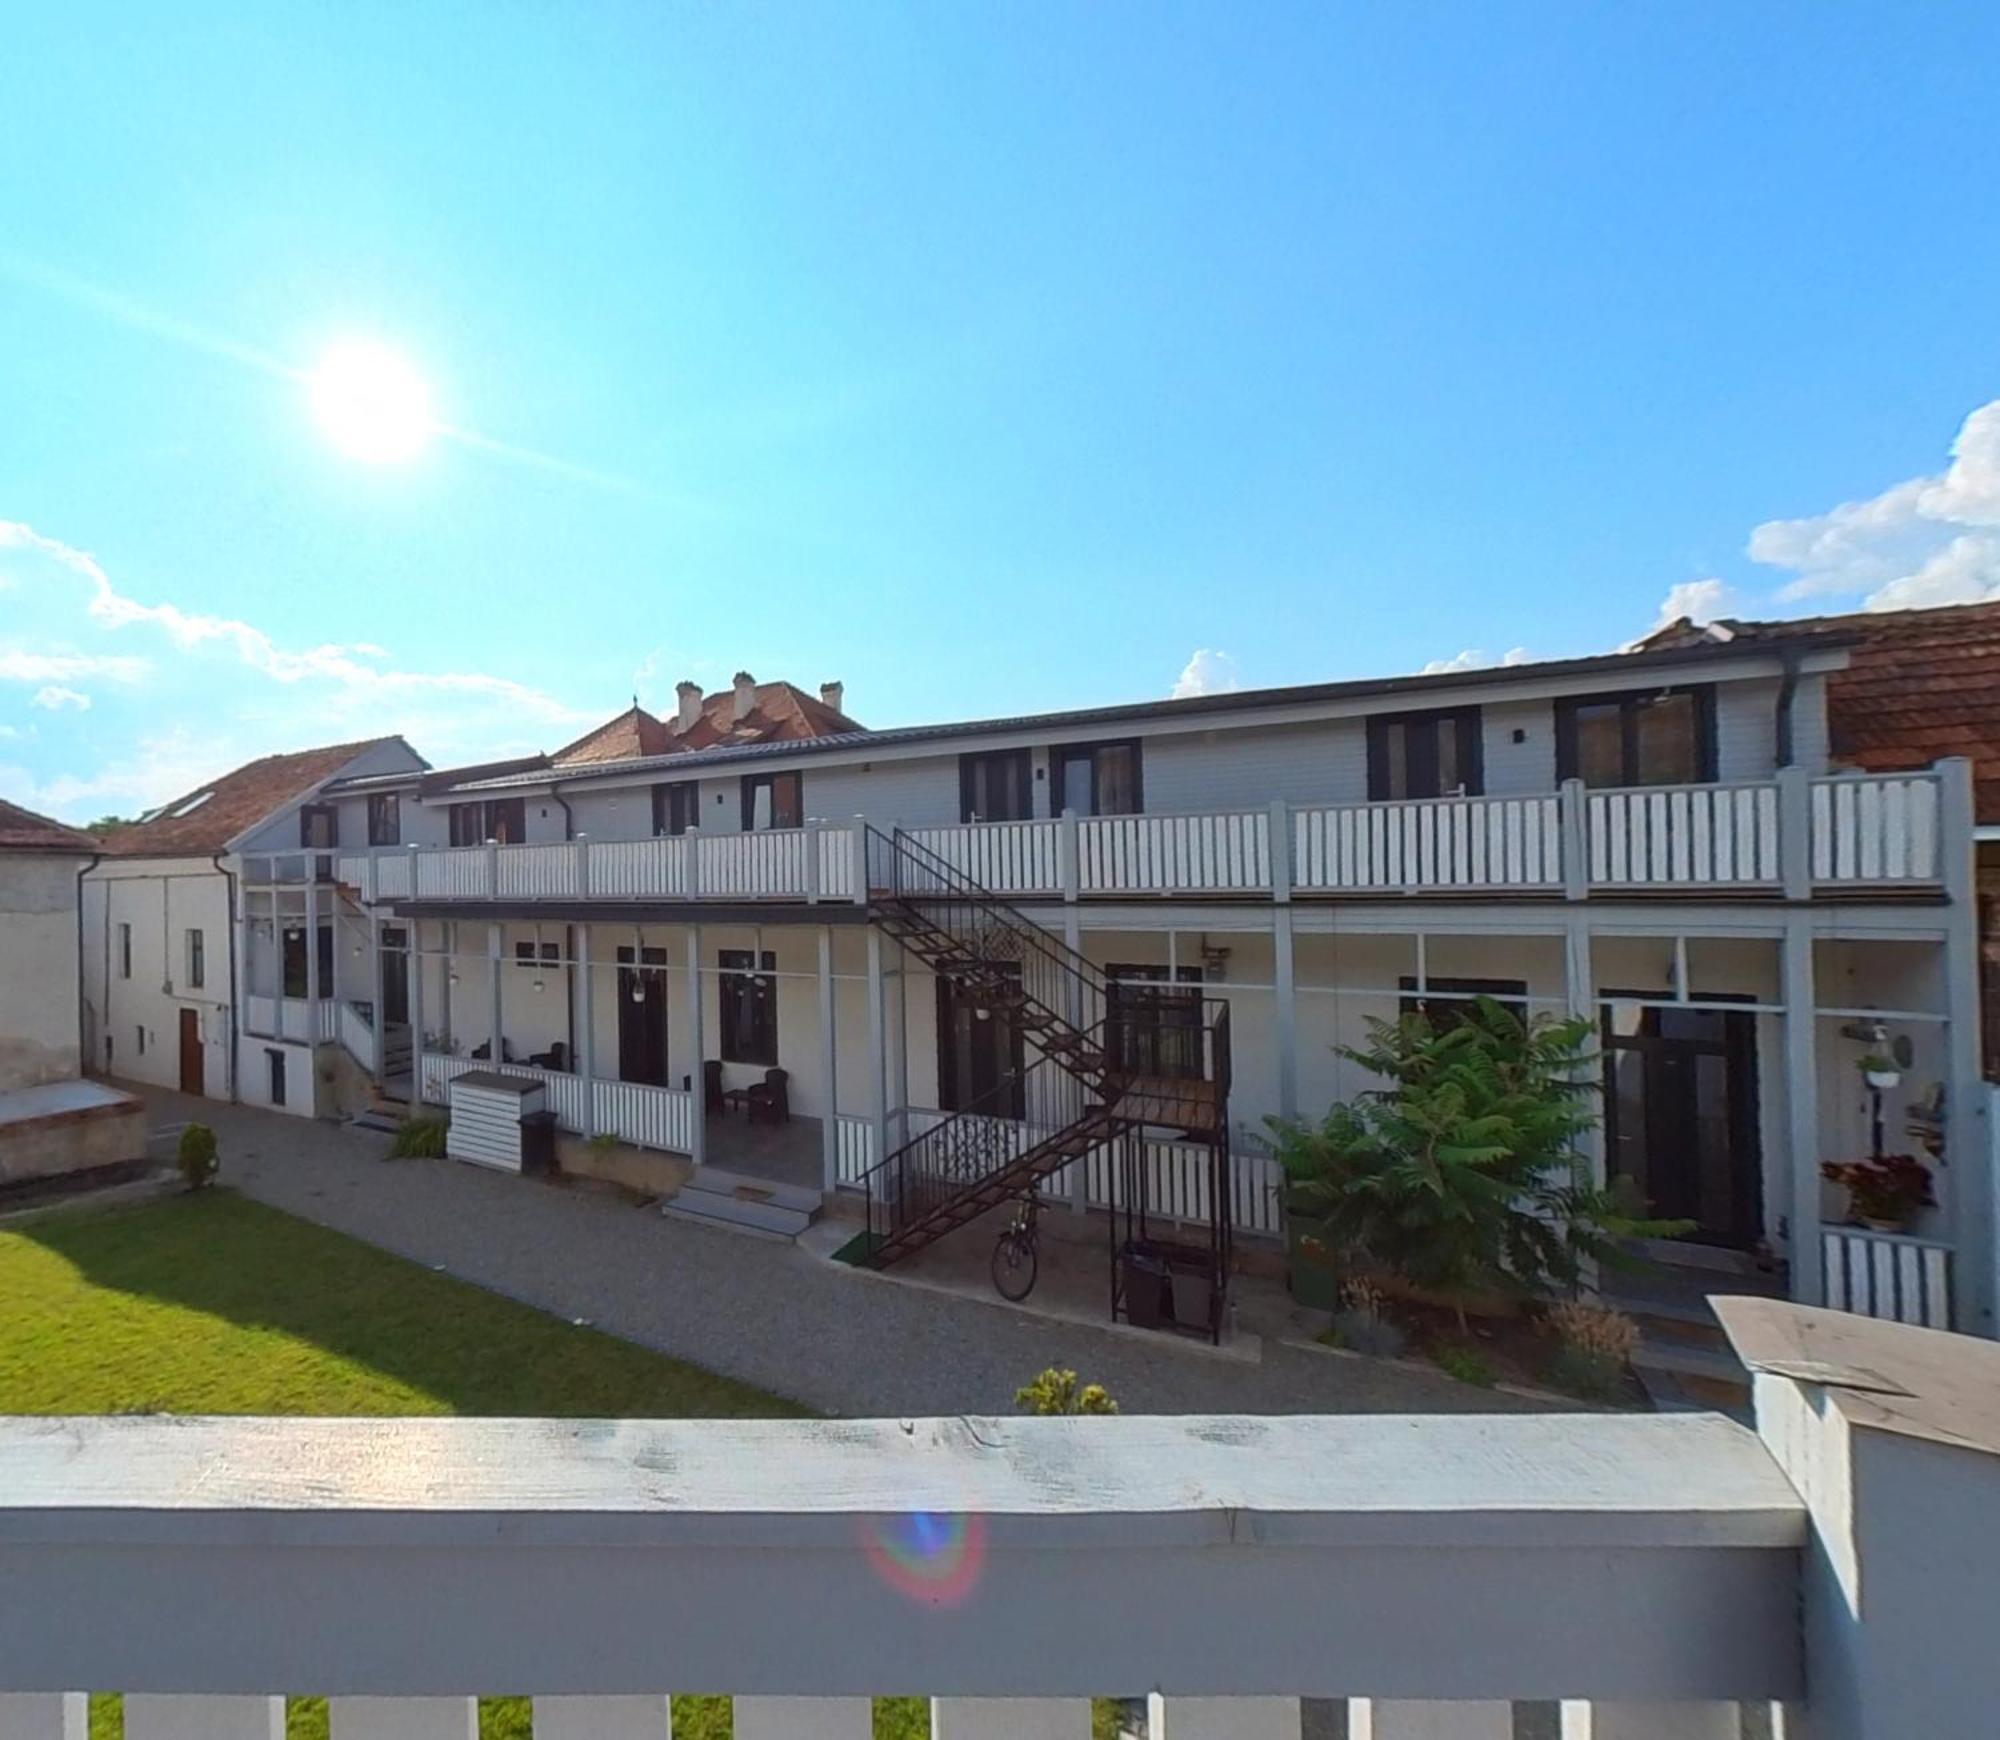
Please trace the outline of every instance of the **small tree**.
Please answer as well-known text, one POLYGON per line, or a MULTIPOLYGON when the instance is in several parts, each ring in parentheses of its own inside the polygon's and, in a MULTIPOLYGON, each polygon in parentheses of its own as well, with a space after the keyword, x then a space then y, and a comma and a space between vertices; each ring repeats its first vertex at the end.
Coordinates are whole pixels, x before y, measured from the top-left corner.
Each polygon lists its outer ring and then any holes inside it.
POLYGON ((1080 1385, 1076 1371, 1050 1367, 1016 1393, 1016 1403, 1026 1412, 1037 1416, 1113 1415, 1118 1412, 1117 1404, 1099 1384, 1080 1385))
POLYGON ((1688 1225, 1647 1220, 1625 1184, 1597 1187, 1577 1142, 1595 1123, 1599 1088, 1591 1025, 1586 1019, 1522 1018, 1491 998, 1478 998, 1445 1024, 1420 1015, 1368 1023, 1368 1043, 1339 1053, 1387 1083, 1332 1108, 1319 1125, 1270 1120, 1289 1187, 1289 1211, 1339 1256, 1364 1256, 1413 1285, 1459 1299, 1488 1290, 1535 1294, 1576 1289, 1585 1261, 1631 1266, 1620 1240, 1636 1236, 1674 1236, 1688 1225))
POLYGON ((217 1139, 211 1127, 199 1123, 190 1123, 181 1131, 176 1150, 177 1164, 185 1185, 190 1191, 204 1188, 213 1181, 219 1170, 219 1156, 217 1139))

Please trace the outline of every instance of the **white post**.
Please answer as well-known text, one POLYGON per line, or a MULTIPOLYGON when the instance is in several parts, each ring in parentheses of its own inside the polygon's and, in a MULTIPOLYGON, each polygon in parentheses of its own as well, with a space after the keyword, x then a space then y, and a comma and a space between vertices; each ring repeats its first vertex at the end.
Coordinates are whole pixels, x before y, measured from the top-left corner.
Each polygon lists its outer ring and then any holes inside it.
POLYGON ((498 922, 487 925, 488 934, 489 990, 489 1066, 498 1069, 504 1058, 503 1007, 504 928, 498 922))
POLYGON ((1089 1740, 1092 1730, 1092 1709, 1089 1699, 1037 1698, 933 1698, 932 1703, 932 1740, 1089 1740))
POLYGON ((1782 892, 1787 901, 1809 901, 1813 885, 1810 799, 1811 795, 1810 776, 1804 768, 1795 765, 1778 769, 1774 777, 1778 792, 1779 869, 1782 892))
POLYGON ((578 834, 575 839, 573 848, 576 866, 576 886, 578 899, 588 899, 591 894, 590 859, 590 842, 587 834, 578 834))
POLYGON ((1961 1276, 1955 1328, 1991 1336, 2000 1306, 2000 1174, 1992 1164, 1987 1092, 1982 1078, 1981 1031, 1981 943, 1976 891, 1972 765, 1960 757, 1940 762, 1939 848, 1942 879, 1948 903, 1943 978, 1945 1004, 1946 1166, 1939 1169, 1949 1230, 1961 1276))
POLYGON ((856 904, 866 905, 870 898, 868 871, 867 824, 865 816, 856 815, 853 819, 850 835, 852 898, 856 904))
POLYGON ((405 964, 408 1009, 411 1031, 412 1079, 410 1101, 413 1113, 420 1113, 422 1105, 423 1061, 425 1049, 425 1015, 423 990, 422 920, 413 916, 407 925, 405 964))
POLYGON ((1794 908, 1786 913, 1781 952, 1781 1002, 1783 1006, 1787 1150, 1790 1165, 1788 1250, 1792 1297, 1805 1304, 1821 1304, 1823 1286, 1820 1215, 1821 1184, 1819 1147, 1816 994, 1811 915, 1805 908, 1794 908))
POLYGON ((820 886, 820 849, 822 822, 815 818, 806 820, 803 840, 805 859, 803 870, 803 891, 807 904, 816 904, 819 898, 820 886))
POLYGON ((685 874, 687 897, 692 900, 699 898, 701 893, 701 855, 700 851, 701 829, 697 826, 687 829, 682 837, 686 841, 685 852, 685 874))
POLYGON ((57 1693, 0 1694, 0 1735, 9 1740, 88 1740, 87 1693, 57 1693))
MULTIPOLYGON (((317 885, 311 876, 312 863, 309 857, 307 863, 308 876, 304 888, 304 917, 306 984, 306 999, 309 1005, 307 1026, 309 1042, 316 1042, 318 1033, 318 1006, 322 991, 319 970, 317 885)), ((281 1017, 280 1032, 284 1028, 281 1017)))
POLYGON ((1153 1692, 1148 1698, 1148 1740, 1301 1740, 1302 1720, 1300 1704, 1297 1698, 1256 1696, 1242 1697, 1166 1697, 1153 1692))
POLYGON ((1737 1704, 1722 1702, 1652 1703, 1607 1703, 1564 1700, 1560 1706, 1560 1740, 1740 1740, 1744 1731, 1741 1710, 1737 1704))
POLYGON ((358 1697, 334 1697, 329 1700, 330 1740, 478 1740, 477 1700, 468 1697, 358 1697))
POLYGON ((1586 799, 1584 783, 1578 778, 1563 780, 1559 789, 1561 878, 1565 899, 1580 902, 1588 896, 1590 880, 1586 799))
POLYGON ((588 1696, 538 1696, 533 1699, 532 1740, 671 1740, 670 1702, 665 1696, 592 1695, 588 1696))
MULTIPOLYGON (((690 1156, 696 1166, 704 1165, 706 1156, 705 1047, 703 1032, 704 1004, 701 979, 701 928, 698 924, 686 926, 685 941, 687 957, 687 1017, 693 1067, 691 1075, 692 1101, 690 1125, 690 1156)), ((635 946, 635 955, 644 953, 635 946)))
MULTIPOLYGON (((1087 1212, 1089 1155, 1085 1154, 1069 1166, 1069 1208, 1080 1217, 1087 1212)), ((1074 973, 1064 973, 1065 1016, 1072 1028, 1081 1031, 1085 1024, 1082 981, 1074 973)), ((1082 944, 1079 908, 1071 899, 1065 903, 1063 910, 1065 944, 1073 955, 1082 955, 1082 944)), ((1074 812, 1066 812, 1065 828, 1072 828, 1075 821, 1074 812)))
POLYGON ((873 1732, 873 1704, 870 1698, 854 1697, 738 1696, 733 1699, 733 1740, 869 1740, 873 1732))
POLYGON ((820 926, 817 939, 818 1009, 820 1029, 820 1064, 823 1083, 822 1156, 822 1190, 831 1195, 839 1186, 837 1064, 835 1013, 835 990, 832 972, 832 927, 820 926))
POLYGON ((889 1154, 888 1127, 885 989, 884 984, 884 939, 880 930, 872 925, 867 930, 867 993, 869 1105, 874 1132, 874 1152, 878 1159, 889 1154))
POLYGON ((1061 813, 1058 828, 1058 862, 1061 896, 1065 903, 1073 905, 1080 896, 1080 823, 1074 808, 1065 808, 1061 813))
POLYGON ((1293 910, 1288 902, 1273 905, 1272 929, 1274 952, 1274 1007, 1273 1040, 1277 1073, 1278 1110, 1281 1116, 1290 1120, 1298 1115, 1298 1061, 1293 910))
POLYGON ((596 1135, 594 1081, 596 1072, 591 927, 587 922, 575 925, 576 955, 570 970, 575 984, 578 1055, 573 1061, 581 1086, 583 1135, 596 1135))
POLYGON ((286 1708, 284 1697, 245 1695, 181 1695, 127 1694, 123 1700, 124 1740, 285 1740, 286 1708))
POLYGON ((498 859, 498 841, 489 838, 485 843, 486 896, 491 899, 497 899, 499 894, 498 859))
POLYGON ((379 912, 371 908, 365 916, 369 932, 370 980, 370 998, 374 1041, 370 1076, 377 1088, 382 1087, 386 1077, 386 985, 381 944, 382 922, 379 912))

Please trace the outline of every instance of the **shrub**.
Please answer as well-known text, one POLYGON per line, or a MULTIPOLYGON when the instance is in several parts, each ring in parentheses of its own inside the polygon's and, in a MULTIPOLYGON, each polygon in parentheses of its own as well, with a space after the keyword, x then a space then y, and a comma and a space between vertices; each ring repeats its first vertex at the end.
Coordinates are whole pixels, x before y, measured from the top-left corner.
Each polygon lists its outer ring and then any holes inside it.
POLYGON ((425 1117, 406 1121, 394 1137, 389 1153, 391 1158, 438 1158, 444 1156, 448 1119, 425 1117))
POLYGON ((1460 1381, 1482 1388, 1492 1388, 1496 1380, 1494 1371, 1484 1355, 1476 1348, 1465 1342, 1444 1342, 1431 1349, 1431 1359, 1441 1370, 1460 1381))
POLYGON ((1921 1208, 1936 1206, 1930 1169, 1913 1155, 1899 1154, 1849 1162, 1824 1162, 1821 1176, 1848 1189, 1852 1214, 1867 1222, 1902 1225, 1921 1208))
POLYGON ((1386 1294, 1366 1278, 1356 1277, 1346 1281, 1341 1290, 1341 1307, 1334 1315, 1332 1328, 1335 1344, 1376 1357, 1397 1357, 1404 1351, 1407 1339, 1401 1328, 1386 1316, 1386 1294))
POLYGON ((1460 1300, 1477 1293, 1546 1294, 1574 1290, 1588 1262, 1629 1269, 1636 1263, 1620 1242, 1636 1236, 1675 1236, 1691 1223, 1646 1220, 1626 1181, 1599 1188, 1576 1142, 1596 1123, 1597 1063, 1588 1020, 1522 1019, 1491 998, 1479 998, 1445 1025, 1419 1015, 1368 1023, 1369 1043, 1339 1053, 1387 1083, 1331 1108, 1318 1126, 1272 1119, 1277 1156, 1287 1175, 1289 1209, 1306 1230, 1343 1258, 1361 1255, 1416 1287, 1460 1300))
POLYGON ((1617 1394, 1640 1339, 1639 1327, 1631 1318, 1616 1310, 1579 1301, 1564 1301, 1549 1309, 1544 1325, 1557 1337, 1558 1345, 1550 1363, 1550 1379, 1560 1388, 1592 1399, 1609 1400, 1617 1394))
POLYGON ((219 1156, 217 1139, 211 1127, 199 1123, 190 1123, 181 1133, 177 1144, 176 1161, 184 1183, 189 1190, 199 1190, 210 1184, 219 1172, 219 1156))
POLYGON ((1080 1385, 1076 1371, 1051 1367, 1038 1374, 1030 1383, 1016 1392, 1016 1404, 1029 1414, 1043 1416, 1089 1415, 1112 1415, 1118 1412, 1117 1404, 1099 1384, 1080 1385))

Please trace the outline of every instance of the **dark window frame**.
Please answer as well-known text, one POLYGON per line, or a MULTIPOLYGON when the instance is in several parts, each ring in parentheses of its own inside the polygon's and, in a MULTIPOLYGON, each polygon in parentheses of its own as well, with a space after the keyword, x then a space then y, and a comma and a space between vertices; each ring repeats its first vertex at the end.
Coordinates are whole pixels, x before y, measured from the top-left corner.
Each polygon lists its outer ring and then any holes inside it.
POLYGON ((525 843, 526 829, 525 798, 515 797, 458 803, 449 806, 448 823, 450 844, 455 847, 482 845, 490 841, 510 844, 525 843))
POLYGON ((1554 713, 1557 780, 1578 778, 1578 716, 1583 710, 1616 706, 1620 714, 1622 776, 1617 783, 1620 788, 1683 783, 1680 779, 1648 779, 1640 754, 1640 715, 1646 703, 1686 695, 1694 701, 1696 773, 1690 783, 1707 784, 1718 780, 1718 754, 1716 692, 1714 684, 1684 684, 1637 690, 1622 690, 1558 698, 1554 713))
MULTIPOLYGON (((1007 1062, 992 1084, 982 1091, 976 1083, 959 1081, 957 1041, 959 1017, 962 1011, 976 1020, 977 1001, 947 974, 936 975, 936 1016, 938 1109, 952 1114, 975 1109, 988 1116, 1025 1119, 1025 1033, 1008 1014, 989 1009, 987 1019, 994 1032, 1005 1036, 1007 1062), (998 1090, 1011 1082, 1012 1090, 1002 1107, 998 1090)), ((1004 975, 1019 984, 1019 963, 999 963, 1004 975)))
POLYGON ((776 952, 725 948, 718 952, 718 1042, 721 1061, 756 1066, 775 1067, 779 1064, 776 952))
POLYGON ((651 788, 652 832, 655 837, 679 836, 699 828, 700 810, 700 786, 695 780, 658 783, 651 788))
POLYGON ((1420 801, 1435 797, 1484 795, 1483 710, 1475 706, 1421 710, 1371 715, 1367 720, 1367 768, 1369 801, 1420 801), (1449 727, 1456 734, 1462 793, 1443 790, 1434 735, 1430 738, 1426 754, 1420 757, 1412 752, 1416 747, 1409 728, 1419 726, 1436 731, 1449 727), (1405 782, 1411 785, 1419 783, 1410 777, 1427 762, 1428 784, 1439 788, 1430 792, 1391 792, 1390 730, 1401 726, 1405 735, 1405 782))
POLYGON ((300 806, 299 814, 300 847, 308 849, 323 851, 339 847, 338 807, 330 803, 308 803, 300 806), (313 838, 315 822, 325 822, 327 838, 321 840, 313 838))
POLYGON ((190 927, 185 930, 184 943, 184 989, 205 989, 205 932, 199 927, 190 927))
POLYGON ((801 772, 795 770, 784 772, 761 772, 743 775, 740 780, 741 830, 745 832, 759 831, 755 825, 756 791, 761 788, 771 789, 769 831, 800 827, 804 824, 803 779, 801 772), (792 801, 789 811, 780 808, 780 790, 788 791, 792 801))
POLYGON ((269 1103, 276 1108, 287 1105, 287 1087, 286 1054, 282 1049, 266 1048, 269 1094, 269 1103))
POLYGON ((400 794, 393 792, 369 794, 367 801, 367 822, 368 844, 372 847, 401 845, 400 794))
POLYGON ((1458 1019, 1475 998, 1486 997, 1508 1009, 1526 1026, 1529 1016, 1527 980, 1455 976, 1427 976, 1420 994, 1416 975, 1403 975, 1399 977, 1400 1017, 1422 1016, 1435 1028, 1458 1019), (1447 1022, 1440 1022, 1440 1011, 1448 1017, 1447 1022), (1438 998, 1435 1004, 1426 1000, 1434 994, 1438 998))
POLYGON ((1018 749, 964 753, 959 758, 960 822, 1030 820, 1034 813, 1034 782, 1030 750, 1018 749), (992 792, 992 770, 1003 767, 1017 788, 1019 806, 1016 813, 1003 815, 978 811, 976 801, 980 772, 985 769, 988 793, 992 792))
POLYGON ((1060 815, 1066 807, 1067 769, 1070 762, 1087 759, 1090 766, 1090 815, 1145 813, 1143 738, 1130 737, 1052 746, 1049 753, 1050 806, 1052 814, 1060 815), (1129 810, 1106 811, 1102 806, 1102 771, 1097 758, 1103 751, 1130 750, 1132 761, 1132 804, 1129 810))
POLYGON ((1107 1047, 1115 1067, 1134 1074, 1165 1080, 1203 1080, 1206 1076, 1204 1052, 1204 969, 1184 962, 1170 970, 1164 963, 1108 963, 1102 970, 1106 985, 1107 1047))
POLYGON ((119 975, 122 980, 130 980, 132 976, 132 924, 125 921, 119 921, 118 928, 120 971, 119 975))
POLYGON ((549 969, 559 967, 561 963, 561 946, 558 942, 542 941, 538 946, 532 939, 514 942, 514 960, 517 967, 549 969))

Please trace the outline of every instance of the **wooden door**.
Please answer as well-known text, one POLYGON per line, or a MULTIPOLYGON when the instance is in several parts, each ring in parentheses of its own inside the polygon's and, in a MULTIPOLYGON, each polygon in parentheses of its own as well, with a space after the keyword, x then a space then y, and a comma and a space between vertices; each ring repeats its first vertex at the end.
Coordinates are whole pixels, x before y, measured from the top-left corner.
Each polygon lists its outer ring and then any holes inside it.
POLYGON ((204 1055, 201 1037, 199 1010, 184 1007, 179 1010, 179 1087, 182 1092, 195 1095, 204 1095, 204 1055))
POLYGON ((647 947, 636 963, 630 946, 617 950, 618 965, 617 980, 619 1079, 658 1086, 669 1086, 668 1059, 666 949, 647 947))

